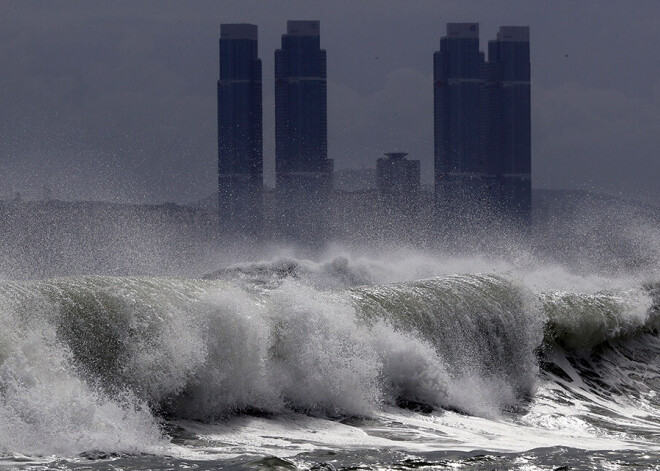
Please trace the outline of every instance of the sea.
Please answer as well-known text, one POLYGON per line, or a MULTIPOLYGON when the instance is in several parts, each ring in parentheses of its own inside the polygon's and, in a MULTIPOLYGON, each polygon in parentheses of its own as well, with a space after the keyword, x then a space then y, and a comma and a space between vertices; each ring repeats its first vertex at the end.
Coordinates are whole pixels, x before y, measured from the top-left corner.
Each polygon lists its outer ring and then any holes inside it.
POLYGON ((410 250, 378 255, 331 251, 318 258, 275 255, 254 261, 232 263, 200 276, 71 276, 0 280, 0 469, 42 470, 235 469, 441 469, 514 470, 660 469, 660 279, 655 271, 595 272, 527 258, 447 254, 410 250))

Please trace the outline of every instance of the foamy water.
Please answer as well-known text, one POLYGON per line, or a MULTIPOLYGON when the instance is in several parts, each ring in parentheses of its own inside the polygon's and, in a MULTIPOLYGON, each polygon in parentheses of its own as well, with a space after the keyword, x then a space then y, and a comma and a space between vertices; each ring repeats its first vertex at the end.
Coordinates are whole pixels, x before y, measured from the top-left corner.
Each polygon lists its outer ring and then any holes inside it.
POLYGON ((659 466, 650 456, 658 452, 660 431, 658 311, 658 287, 646 279, 578 275, 552 265, 510 263, 483 258, 451 259, 416 253, 396 259, 341 256, 315 262, 291 258, 232 266, 206 279, 88 277, 0 283, 0 452, 4 457, 0 466, 39 466, 56 461, 55 467, 117 467, 133 469, 171 465, 308 467, 321 463, 343 466, 445 465, 475 463, 511 469, 523 464, 536 470, 568 460, 576 467, 631 459, 647 467, 659 466))

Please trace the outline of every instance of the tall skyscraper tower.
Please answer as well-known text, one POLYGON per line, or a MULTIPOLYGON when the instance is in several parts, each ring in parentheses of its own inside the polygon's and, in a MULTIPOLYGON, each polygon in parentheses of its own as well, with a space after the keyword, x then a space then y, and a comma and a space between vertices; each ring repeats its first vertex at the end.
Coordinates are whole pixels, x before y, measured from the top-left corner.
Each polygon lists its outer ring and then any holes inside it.
POLYGON ((448 23, 447 28, 447 35, 441 38, 440 49, 434 55, 434 127, 435 149, 434 154, 436 199, 444 209, 444 214, 453 214, 465 208, 457 206, 459 202, 463 205, 470 200, 479 198, 483 178, 486 173, 486 163, 482 156, 481 125, 481 106, 483 55, 479 50, 479 27, 477 23, 448 23))
POLYGON ((332 188, 332 160, 327 159, 327 107, 326 52, 320 48, 320 21, 287 21, 287 34, 282 35, 282 48, 275 51, 276 137, 276 187, 278 210, 278 224, 283 235, 296 239, 311 240, 321 236, 324 230, 329 195, 332 188))
POLYGON ((220 225, 224 231, 257 235, 261 232, 263 224, 263 177, 262 112, 262 80, 261 61, 258 57, 258 47, 257 26, 249 24, 222 24, 219 43, 220 67, 220 75, 217 86, 218 114, 218 160, 220 225))
POLYGON ((434 56, 435 178, 436 201, 443 217, 455 217, 464 214, 488 215, 497 212, 502 216, 525 224, 531 222, 531 137, 529 27, 501 27, 495 41, 490 41, 488 63, 479 49, 478 23, 449 23, 447 27, 447 35, 441 39, 441 48, 434 56))
POLYGON ((501 196, 502 208, 507 214, 523 223, 531 223, 531 105, 529 28, 520 26, 500 27, 496 40, 489 42, 488 61, 499 85, 493 117, 499 124, 492 151, 497 162, 497 171, 501 196))

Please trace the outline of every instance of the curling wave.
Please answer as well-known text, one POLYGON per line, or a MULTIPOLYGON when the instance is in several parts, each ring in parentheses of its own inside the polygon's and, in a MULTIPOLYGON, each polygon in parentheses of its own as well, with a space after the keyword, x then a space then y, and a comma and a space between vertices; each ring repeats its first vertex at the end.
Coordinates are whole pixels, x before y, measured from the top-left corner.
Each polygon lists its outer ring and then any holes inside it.
MULTIPOLYGON (((573 373, 556 357, 559 350, 565 358, 587 357, 604 345, 656 335, 658 327, 657 287, 650 285, 634 289, 585 294, 558 292, 536 293, 500 275, 452 275, 411 282, 354 286, 364 279, 352 279, 342 289, 324 290, 304 282, 300 268, 262 266, 250 280, 243 269, 214 280, 89 277, 26 282, 0 281, 0 420, 12 426, 0 429, 0 451, 31 453, 74 453, 87 450, 134 451, 162 444, 159 417, 211 420, 248 410, 276 414, 292 410, 329 417, 370 414, 386 405, 444 408, 491 418, 523 406, 535 394, 540 373, 565 382, 573 373)), ((328 268, 344 274, 341 261, 328 268)))

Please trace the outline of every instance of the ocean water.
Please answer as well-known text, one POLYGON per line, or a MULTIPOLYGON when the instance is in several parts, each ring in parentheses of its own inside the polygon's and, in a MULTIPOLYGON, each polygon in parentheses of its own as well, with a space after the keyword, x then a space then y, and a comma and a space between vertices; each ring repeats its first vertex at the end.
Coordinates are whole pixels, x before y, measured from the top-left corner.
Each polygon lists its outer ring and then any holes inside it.
POLYGON ((234 265, 199 278, 81 276, 27 281, 0 280, 0 469, 540 469, 660 469, 660 306, 660 282, 652 275, 609 276, 574 272, 551 264, 521 265, 493 259, 437 257, 416 253, 396 260, 343 254, 316 261, 290 257, 234 265))

